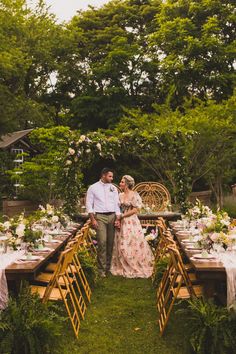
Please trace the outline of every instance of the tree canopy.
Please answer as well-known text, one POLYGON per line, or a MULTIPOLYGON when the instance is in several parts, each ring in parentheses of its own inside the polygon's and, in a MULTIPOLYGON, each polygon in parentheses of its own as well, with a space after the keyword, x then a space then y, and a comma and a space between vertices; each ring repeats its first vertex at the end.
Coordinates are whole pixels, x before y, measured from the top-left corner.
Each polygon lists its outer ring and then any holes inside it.
MULTIPOLYGON (((85 183, 90 183, 90 176, 104 162, 113 163, 115 157, 119 172, 130 170, 138 180, 147 175, 148 179, 161 181, 168 186, 177 200, 184 200, 187 194, 198 184, 212 188, 219 203, 222 195, 222 184, 232 182, 236 175, 235 156, 235 76, 236 26, 235 5, 233 0, 113 0, 99 8, 90 7, 85 11, 79 11, 68 23, 58 23, 42 0, 32 9, 27 6, 26 0, 0 0, 0 133, 33 127, 42 128, 31 134, 31 139, 41 146, 42 154, 24 163, 22 178, 24 185, 34 189, 34 185, 42 199, 47 197, 48 179, 52 187, 51 195, 60 195, 60 182, 71 196, 78 192, 84 173, 85 183), (74 146, 80 134, 87 136, 89 140, 74 146), (85 147, 76 156, 70 155, 68 148, 73 149, 80 148, 85 147), (78 163, 77 167, 62 164, 75 158, 78 163), (74 180, 74 190, 69 189, 74 180), (97 145, 103 147, 98 152, 97 145), (94 155, 88 154, 89 149, 94 155)), ((2 155, 3 166, 7 165, 7 158, 2 155)))

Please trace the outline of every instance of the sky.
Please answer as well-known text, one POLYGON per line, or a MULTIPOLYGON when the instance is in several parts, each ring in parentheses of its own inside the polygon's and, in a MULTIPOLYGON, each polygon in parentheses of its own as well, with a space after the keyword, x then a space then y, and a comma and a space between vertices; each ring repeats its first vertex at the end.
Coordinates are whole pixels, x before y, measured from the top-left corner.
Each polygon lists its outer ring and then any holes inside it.
MULTIPOLYGON (((63 21, 67 21, 71 19, 71 17, 75 15, 77 10, 83 10, 87 9, 88 5, 93 5, 91 6, 97 7, 101 6, 104 4, 109 2, 109 0, 45 0, 48 6, 51 6, 51 12, 53 12, 57 17, 60 22, 63 21)), ((28 3, 36 4, 39 0, 27 0, 28 3)))

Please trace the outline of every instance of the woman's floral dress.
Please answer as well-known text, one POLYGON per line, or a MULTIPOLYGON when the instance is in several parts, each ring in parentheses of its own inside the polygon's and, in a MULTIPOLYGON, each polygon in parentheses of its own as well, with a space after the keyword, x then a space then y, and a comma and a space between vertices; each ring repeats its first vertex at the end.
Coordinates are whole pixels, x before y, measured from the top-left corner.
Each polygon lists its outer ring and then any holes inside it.
MULTIPOLYGON (((135 214, 131 216, 123 218, 121 222, 121 226, 120 230, 116 230, 113 252, 111 271, 112 275, 118 275, 130 278, 134 278, 138 277, 143 278, 151 277, 153 265, 153 255, 150 247, 144 237, 142 227, 137 215, 135 214)), ((138 193, 136 191, 128 202, 124 203, 124 195, 122 192, 120 195, 121 211, 125 213, 133 208, 141 208, 142 204, 142 200, 138 193)))

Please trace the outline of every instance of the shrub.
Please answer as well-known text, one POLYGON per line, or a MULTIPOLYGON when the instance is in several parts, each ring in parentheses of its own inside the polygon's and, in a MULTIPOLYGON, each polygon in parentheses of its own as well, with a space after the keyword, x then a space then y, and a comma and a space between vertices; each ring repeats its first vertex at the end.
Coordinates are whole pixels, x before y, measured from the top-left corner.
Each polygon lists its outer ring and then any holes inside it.
POLYGON ((64 320, 58 313, 57 308, 53 303, 43 304, 37 295, 31 295, 29 287, 23 287, 20 292, 19 296, 16 298, 10 298, 7 308, 0 313, 0 352, 4 354, 48 354, 54 352, 54 348, 58 347, 58 343, 56 343, 63 330, 62 323, 64 320))
POLYGON ((189 317, 188 326, 191 330, 190 341, 192 347, 197 354, 231 354, 235 353, 235 346, 236 342, 235 337, 235 320, 228 312, 227 308, 216 306, 212 301, 208 300, 198 299, 190 300, 187 310, 189 317))
POLYGON ((152 282, 154 287, 158 287, 159 284, 162 278, 164 273, 167 268, 169 262, 169 258, 166 256, 167 257, 162 257, 159 261, 154 264, 153 275, 152 282))
POLYGON ((96 259, 92 256, 86 248, 82 248, 84 249, 79 250, 78 255, 81 265, 84 271, 86 277, 89 283, 92 288, 96 284, 98 277, 97 263, 96 259))

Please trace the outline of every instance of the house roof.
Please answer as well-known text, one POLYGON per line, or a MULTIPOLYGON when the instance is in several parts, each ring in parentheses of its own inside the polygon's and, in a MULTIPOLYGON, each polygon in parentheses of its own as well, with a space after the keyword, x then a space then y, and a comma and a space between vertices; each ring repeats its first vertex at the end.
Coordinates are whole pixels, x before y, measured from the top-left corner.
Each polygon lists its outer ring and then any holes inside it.
POLYGON ((13 144, 20 140, 29 134, 33 129, 26 129, 28 130, 15 131, 17 132, 10 133, 5 135, 0 138, 0 149, 4 149, 9 147, 13 144))

